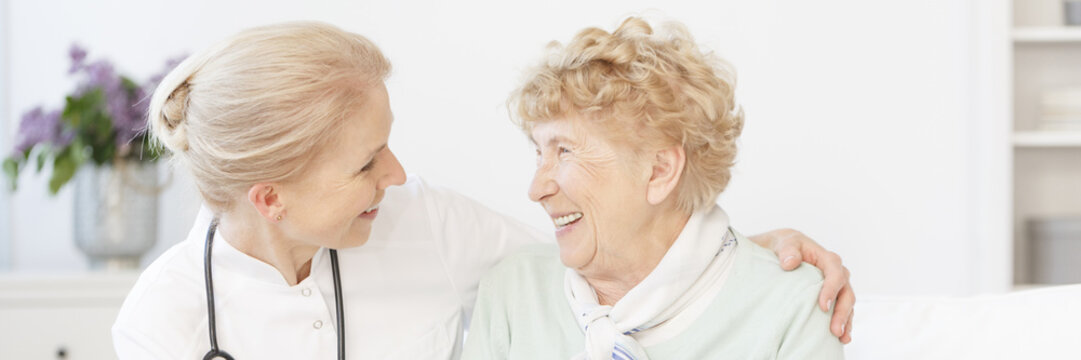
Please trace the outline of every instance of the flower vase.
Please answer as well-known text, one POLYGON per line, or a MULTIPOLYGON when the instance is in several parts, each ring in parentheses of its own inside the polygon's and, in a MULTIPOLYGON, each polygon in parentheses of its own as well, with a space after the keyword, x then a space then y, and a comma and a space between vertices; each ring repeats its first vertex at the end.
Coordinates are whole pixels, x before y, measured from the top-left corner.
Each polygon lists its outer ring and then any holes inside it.
POLYGON ((118 160, 112 164, 101 166, 88 165, 80 168, 75 177, 74 214, 75 241, 79 249, 88 256, 91 268, 109 270, 139 269, 141 256, 153 247, 156 241, 158 213, 158 200, 161 188, 158 184, 157 166, 152 163, 118 160))

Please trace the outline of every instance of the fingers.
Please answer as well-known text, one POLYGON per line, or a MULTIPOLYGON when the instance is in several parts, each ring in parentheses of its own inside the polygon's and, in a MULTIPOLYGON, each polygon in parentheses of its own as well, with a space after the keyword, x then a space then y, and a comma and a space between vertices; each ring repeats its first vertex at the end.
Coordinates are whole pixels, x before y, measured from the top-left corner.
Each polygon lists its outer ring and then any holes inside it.
MULTIPOLYGON (((822 271, 824 278, 823 285, 819 295, 818 302, 820 309, 825 312, 834 311, 831 319, 830 330, 841 342, 846 344, 851 341, 851 330, 854 313, 855 295, 849 283, 850 274, 848 269, 843 266, 840 256, 822 247, 802 233, 791 229, 771 231, 769 238, 772 242, 772 248, 781 261, 781 267, 787 271, 797 268, 801 262, 806 262, 817 267, 822 271)), ((764 243, 766 235, 762 235, 763 241, 755 240, 760 244, 764 243)))
POLYGON ((854 313, 855 295, 850 285, 846 285, 839 293, 836 300, 836 306, 831 321, 830 329, 832 333, 840 338, 843 343, 847 343, 846 338, 846 334, 849 342, 851 339, 850 335, 853 315, 854 313))
POLYGON ((765 248, 772 249, 779 259, 782 269, 786 271, 790 271, 798 267, 803 260, 802 253, 804 250, 802 249, 803 241, 798 237, 803 235, 797 231, 789 229, 777 229, 749 238, 755 243, 765 248))
MULTIPOLYGON (((844 288, 848 286, 849 282, 849 271, 842 265, 840 257, 833 253, 826 251, 825 255, 812 257, 819 261, 812 264, 822 270, 825 279, 818 299, 820 308, 824 311, 829 311, 832 304, 837 304, 839 295, 844 288)), ((813 256, 805 256, 809 259, 813 256)))
POLYGON ((783 270, 788 271, 793 270, 799 266, 803 260, 801 245, 799 241, 794 241, 790 238, 782 238, 775 241, 773 250, 777 255, 783 270))
POLYGON ((845 334, 839 340, 844 344, 849 344, 852 340, 851 336, 852 332, 852 327, 854 316, 854 310, 850 315, 847 322, 844 327, 845 334))

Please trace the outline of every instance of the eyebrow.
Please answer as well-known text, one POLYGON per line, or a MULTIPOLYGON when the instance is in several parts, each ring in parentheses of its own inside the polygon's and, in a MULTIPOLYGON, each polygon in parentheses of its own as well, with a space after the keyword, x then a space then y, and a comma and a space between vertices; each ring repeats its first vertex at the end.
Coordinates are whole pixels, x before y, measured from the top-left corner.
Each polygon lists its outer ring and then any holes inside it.
MULTIPOLYGON (((561 135, 556 135, 551 138, 547 141, 546 146, 551 146, 561 142, 565 143, 576 144, 577 143, 568 138, 561 135)), ((540 146, 531 136, 529 139, 535 146, 540 146)))
POLYGON ((372 152, 369 156, 367 161, 361 166, 361 168, 356 171, 355 174, 359 174, 363 171, 364 167, 366 167, 371 164, 374 160, 375 155, 387 147, 387 143, 385 143, 372 152))
POLYGON ((387 147, 387 143, 384 143, 378 148, 371 152, 368 158, 370 160, 365 163, 365 164, 370 163, 374 158, 376 154, 383 150, 387 147))

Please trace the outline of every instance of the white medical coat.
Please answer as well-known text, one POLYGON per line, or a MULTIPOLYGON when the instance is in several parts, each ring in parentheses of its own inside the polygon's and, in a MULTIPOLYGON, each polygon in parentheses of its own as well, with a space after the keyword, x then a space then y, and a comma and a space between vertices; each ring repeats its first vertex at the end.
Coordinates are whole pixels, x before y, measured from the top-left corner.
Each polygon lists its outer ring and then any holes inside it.
MULTIPOLYGON (((347 359, 457 359, 464 331, 468 324, 481 274, 510 252, 525 244, 552 240, 550 236, 489 209, 455 192, 428 185, 418 177, 410 177, 404 185, 388 188, 368 242, 364 246, 339 251, 345 319, 347 359)), ((313 258, 309 277, 290 287, 276 269, 231 247, 219 231, 213 244, 213 274, 219 347, 238 359, 336 359, 337 349, 333 282, 328 249, 320 249, 313 258)), ((145 270, 126 299, 111 332, 119 359, 202 359, 209 347, 206 297, 203 272, 203 248, 211 214, 203 208, 186 240, 168 250, 145 270)))

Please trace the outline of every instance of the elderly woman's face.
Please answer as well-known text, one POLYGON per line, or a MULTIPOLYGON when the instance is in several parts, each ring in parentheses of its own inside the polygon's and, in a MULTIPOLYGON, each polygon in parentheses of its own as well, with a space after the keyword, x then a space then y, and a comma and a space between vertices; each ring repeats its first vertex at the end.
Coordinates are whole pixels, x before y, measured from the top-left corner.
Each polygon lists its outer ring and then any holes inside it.
POLYGON ((566 267, 583 270, 608 266, 615 262, 632 257, 633 246, 628 246, 643 225, 650 222, 646 192, 650 169, 635 159, 630 150, 608 141, 603 127, 590 121, 572 117, 539 123, 532 130, 531 137, 537 148, 537 169, 529 191, 530 199, 542 205, 554 223, 562 261, 566 267))
POLYGON ((287 185, 283 195, 287 220, 282 224, 290 237, 320 246, 332 248, 345 248, 359 246, 366 242, 370 234, 372 222, 378 214, 377 207, 387 187, 404 183, 405 179, 404 170, 387 145, 392 119, 387 92, 381 84, 368 90, 357 112, 346 120, 338 139, 317 158, 316 162, 300 181, 287 185))

